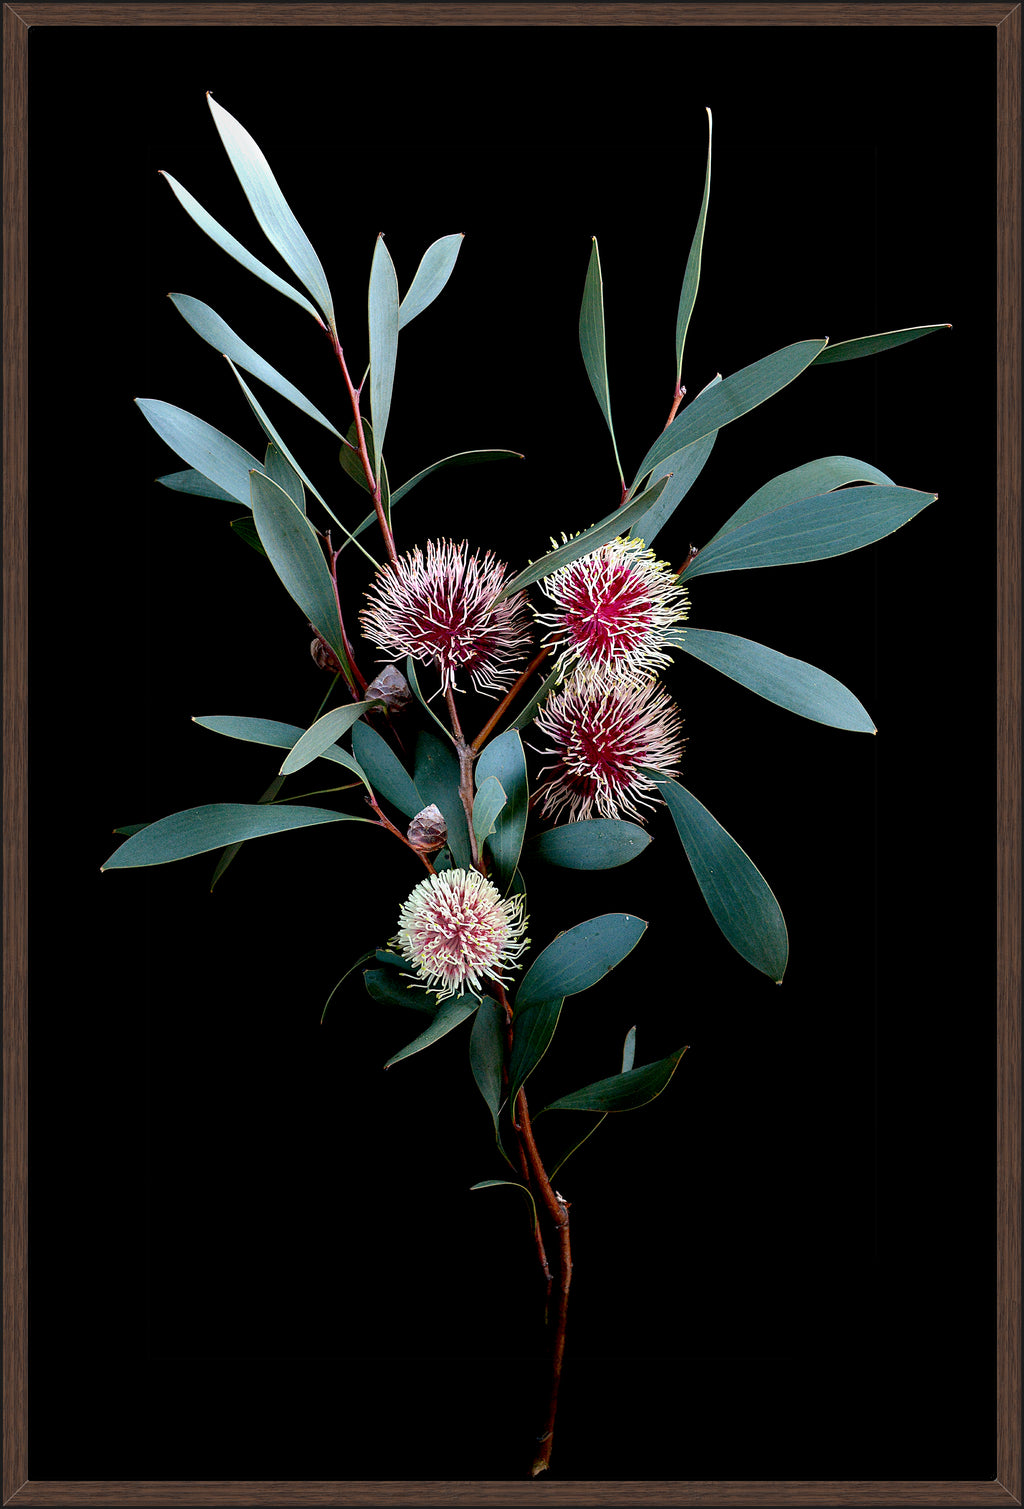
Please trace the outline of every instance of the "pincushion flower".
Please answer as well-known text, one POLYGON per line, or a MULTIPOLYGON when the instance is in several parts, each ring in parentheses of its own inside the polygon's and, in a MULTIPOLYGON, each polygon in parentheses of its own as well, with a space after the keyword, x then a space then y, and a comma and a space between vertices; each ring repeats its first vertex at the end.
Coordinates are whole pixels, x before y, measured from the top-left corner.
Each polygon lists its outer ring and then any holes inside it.
POLYGON ((413 889, 400 910, 399 931, 391 944, 415 970, 424 987, 437 991, 439 1000, 465 993, 480 995, 486 978, 503 982, 526 948, 523 896, 503 897, 493 884, 476 870, 453 869, 428 876, 413 889))
POLYGON ((550 748, 538 751, 550 757, 538 788, 544 817, 567 813, 569 822, 589 818, 595 813, 605 818, 628 817, 641 820, 658 799, 656 782, 643 771, 652 766, 671 776, 676 772, 683 748, 682 716, 664 688, 655 680, 618 679, 605 674, 576 674, 550 696, 534 721, 536 728, 550 740, 550 748))
POLYGON ((563 668, 575 658, 580 670, 613 671, 620 675, 634 675, 644 679, 671 661, 664 634, 687 618, 689 607, 688 595, 668 562, 659 560, 640 538, 619 538, 562 567, 541 581, 541 588, 554 605, 554 611, 536 614, 539 623, 549 629, 543 645, 558 652, 558 664, 563 668))
POLYGON ((390 657, 407 656, 438 669, 444 692, 454 689, 457 671, 466 672, 478 692, 496 692, 506 689, 514 679, 523 651, 530 643, 529 609, 525 593, 517 592, 499 602, 494 601, 508 580, 508 568, 490 553, 469 555, 468 542, 428 541, 425 554, 417 546, 399 558, 396 564, 380 567, 360 619, 364 634, 390 657))

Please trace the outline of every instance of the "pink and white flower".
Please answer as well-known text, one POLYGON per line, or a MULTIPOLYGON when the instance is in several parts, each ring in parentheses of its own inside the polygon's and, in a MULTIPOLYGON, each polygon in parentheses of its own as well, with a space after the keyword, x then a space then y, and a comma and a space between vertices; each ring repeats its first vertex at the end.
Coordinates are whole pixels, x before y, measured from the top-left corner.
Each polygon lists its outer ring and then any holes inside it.
POLYGON ((457 672, 468 674, 478 692, 504 691, 512 682, 531 638, 526 593, 517 592, 499 602, 494 601, 508 580, 508 567, 495 559, 492 553, 470 555, 468 542, 428 541, 425 554, 417 547, 401 556, 396 564, 380 567, 360 617, 364 634, 390 657, 409 656, 440 671, 443 691, 453 690, 457 672))
POLYGON ((536 726, 550 741, 550 747, 539 752, 550 757, 538 786, 544 817, 566 813, 570 822, 596 815, 609 818, 626 817, 641 820, 658 799, 656 782, 643 771, 651 766, 668 775, 676 774, 683 747, 682 716, 664 688, 653 680, 622 679, 594 673, 573 675, 561 688, 553 692, 535 719, 536 726))
POLYGON ((686 620, 689 609, 688 595, 669 563, 657 559, 640 538, 619 538, 562 567, 541 581, 541 588, 554 605, 554 611, 535 614, 540 624, 550 629, 542 644, 558 653, 558 664, 564 668, 575 659, 580 669, 646 677, 671 662, 665 632, 686 620))
POLYGON ((415 970, 422 985, 437 992, 439 1000, 467 993, 480 996, 487 979, 504 982, 509 971, 515 967, 527 944, 523 896, 503 897, 493 884, 476 870, 453 869, 428 876, 415 887, 401 908, 398 934, 390 944, 415 970))

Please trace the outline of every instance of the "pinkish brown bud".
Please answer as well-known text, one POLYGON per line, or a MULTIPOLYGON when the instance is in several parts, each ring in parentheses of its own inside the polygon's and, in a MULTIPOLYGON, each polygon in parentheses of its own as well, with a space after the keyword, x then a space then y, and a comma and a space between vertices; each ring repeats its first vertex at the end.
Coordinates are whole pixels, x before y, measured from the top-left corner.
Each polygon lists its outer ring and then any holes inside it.
POLYGON ((431 804, 420 811, 412 820, 407 832, 408 843, 421 852, 433 852, 441 848, 447 840, 447 826, 444 816, 436 805, 431 804))
POLYGON ((382 669, 366 688, 365 700, 382 700, 389 712, 400 712, 408 706, 412 699, 412 695, 408 682, 402 673, 394 665, 388 665, 382 669))
POLYGON ((342 671, 342 667, 331 647, 313 626, 309 625, 315 636, 310 645, 310 653, 317 667, 336 675, 342 671))

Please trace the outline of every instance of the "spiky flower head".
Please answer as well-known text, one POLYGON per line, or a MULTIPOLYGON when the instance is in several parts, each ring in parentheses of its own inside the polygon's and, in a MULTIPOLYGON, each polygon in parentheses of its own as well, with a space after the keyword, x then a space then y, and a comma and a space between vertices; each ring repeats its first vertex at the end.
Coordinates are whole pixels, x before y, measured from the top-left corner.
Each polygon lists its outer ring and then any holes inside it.
POLYGON ((653 680, 622 679, 592 673, 572 676, 551 695, 535 719, 536 726, 550 741, 550 748, 538 751, 550 757, 538 788, 544 817, 567 812, 569 822, 590 817, 595 813, 606 818, 627 817, 641 820, 658 799, 656 782, 642 771, 652 766, 670 775, 676 772, 683 745, 681 714, 663 687, 653 680))
POLYGON ((665 634, 688 617, 689 597, 668 562, 658 560, 641 538, 618 538, 564 566, 541 581, 542 590, 555 606, 552 612, 535 614, 540 624, 550 629, 542 643, 558 653, 558 663, 564 668, 574 658, 583 671, 608 671, 645 678, 670 663, 665 634))
POLYGON ((465 993, 480 995, 484 979, 503 981, 526 947, 523 896, 503 898, 493 884, 476 870, 453 869, 430 875, 415 887, 401 908, 398 934, 390 943, 415 970, 424 987, 436 991, 440 1000, 465 993))
POLYGON ((517 592, 499 602, 494 601, 508 580, 508 568, 490 553, 469 555, 468 542, 428 541, 425 554, 417 547, 398 558, 397 564, 382 566, 367 595, 367 605, 359 616, 364 634, 392 657, 408 655, 439 670, 444 691, 454 688, 456 672, 465 671, 479 692, 496 692, 506 689, 514 679, 523 650, 530 644, 529 609, 525 593, 517 592))

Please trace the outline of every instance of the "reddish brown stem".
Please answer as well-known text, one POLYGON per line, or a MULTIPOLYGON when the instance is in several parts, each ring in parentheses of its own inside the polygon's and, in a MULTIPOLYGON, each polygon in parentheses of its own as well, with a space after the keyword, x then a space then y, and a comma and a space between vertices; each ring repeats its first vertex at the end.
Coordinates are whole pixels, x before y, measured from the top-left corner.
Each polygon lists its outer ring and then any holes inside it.
MULTIPOLYGON (((496 995, 505 1013, 506 1025, 506 1058, 503 1067, 503 1079, 506 1093, 508 1089, 509 1076, 508 1067, 511 1061, 513 1040, 512 1023, 512 1009, 504 989, 500 982, 496 982, 496 995)), ((553 1279, 547 1256, 538 1216, 534 1221, 533 1236, 545 1285, 545 1307, 550 1299, 553 1279)), ((533 1181, 523 1144, 520 1129, 513 1118, 513 1126, 516 1136, 515 1150, 520 1173, 525 1185, 533 1192, 536 1200, 533 1181)), ((545 1308, 545 1319, 547 1319, 547 1308, 545 1308)))
POLYGON ((671 425, 676 415, 683 397, 685 396, 686 390, 684 386, 681 387, 677 379, 673 401, 669 414, 664 427, 665 430, 671 425))
POLYGON ((360 393, 353 385, 339 340, 334 332, 330 332, 332 346, 340 366, 352 408, 356 427, 357 448, 391 565, 397 565, 397 556, 392 531, 384 510, 380 485, 374 476, 367 449, 360 407, 360 393))
POLYGON ((474 740, 471 747, 478 752, 501 718, 532 675, 543 663, 550 652, 547 648, 542 648, 517 679, 474 740))
POLYGON ((473 770, 478 750, 466 742, 458 716, 453 689, 448 687, 445 695, 460 765, 460 796, 467 820, 472 863, 482 873, 486 873, 482 861, 473 826, 473 770))
POLYGON ((405 846, 421 860, 430 874, 436 873, 433 865, 425 853, 414 846, 395 824, 390 821, 377 802, 375 796, 371 795, 367 797, 367 801, 377 817, 379 825, 399 839, 405 846))

